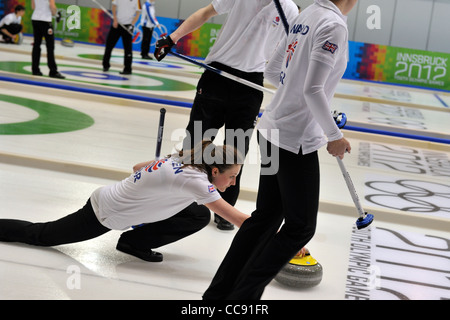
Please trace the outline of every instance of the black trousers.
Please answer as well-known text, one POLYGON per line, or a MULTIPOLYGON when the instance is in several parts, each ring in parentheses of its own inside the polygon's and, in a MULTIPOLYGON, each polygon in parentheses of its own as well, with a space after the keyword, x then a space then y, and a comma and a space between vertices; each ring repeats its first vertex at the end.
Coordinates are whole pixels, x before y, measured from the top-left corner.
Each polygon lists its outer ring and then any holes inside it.
POLYGON ((34 223, 26 221, 9 219, 0 219, 0 241, 9 242, 17 242, 40 246, 53 246, 77 242, 92 239, 111 230, 100 224, 96 217, 91 205, 90 200, 88 200, 84 207, 74 213, 55 221, 42 223, 34 223))
MULTIPOLYGON (((236 134, 232 141, 228 141, 226 133, 224 143, 234 144, 244 156, 248 153, 250 139, 258 116, 263 97, 262 92, 208 70, 206 70, 201 77, 197 86, 197 91, 186 130, 188 134, 183 143, 183 149, 188 150, 192 148, 204 138, 209 138, 214 139, 219 129, 224 126, 225 132, 229 129, 236 133, 238 129, 245 134, 240 135, 236 134), (198 127, 201 122, 201 128, 198 127)), ((243 72, 229 67, 214 61, 211 66, 262 86, 263 84, 263 73, 256 72, 252 73, 243 72)), ((239 196, 240 184, 241 173, 236 177, 236 186, 230 186, 225 192, 221 192, 222 198, 233 206, 236 202, 239 196)))
MULTIPOLYGON (((124 70, 122 71, 131 72, 132 70, 132 37, 130 33, 120 25, 117 28, 111 27, 106 40, 105 48, 102 65, 104 69, 110 69, 110 64, 111 54, 113 49, 117 43, 120 37, 122 40, 125 54, 124 59, 124 70)), ((125 27, 129 27, 126 24, 125 27)))
POLYGON ((141 46, 141 56, 143 57, 148 56, 150 49, 150 45, 154 28, 150 28, 142 26, 143 36, 141 46))
POLYGON ((268 175, 261 174, 256 207, 250 218, 246 220, 237 233, 225 257, 217 271, 209 287, 204 294, 203 299, 246 299, 253 300, 260 299, 266 286, 278 273, 283 266, 303 247, 308 243, 315 233, 319 199, 319 188, 320 178, 318 157, 317 152, 305 155, 292 153, 270 144, 266 155, 263 147, 260 142, 262 163, 267 163, 264 157, 279 151, 279 167, 276 174, 268 175), (280 230, 284 218, 285 222, 280 230))
MULTIPOLYGON (((36 223, 21 220, 5 219, 0 219, 0 241, 7 242, 17 242, 40 246, 54 246, 88 240, 101 235, 111 230, 101 224, 98 220, 91 206, 90 200, 88 200, 85 206, 76 212, 65 217, 52 222, 36 223)), ((175 216, 170 219, 154 223, 147 224, 125 232, 120 237, 119 242, 125 242, 140 250, 150 250, 176 241, 188 236, 202 229, 209 223, 211 215, 210 211, 204 206, 193 203, 175 216)))
POLYGON ((119 242, 123 242, 132 245, 134 248, 145 251, 163 246, 179 240, 195 233, 207 226, 211 219, 211 212, 203 205, 192 203, 191 205, 184 209, 176 215, 168 219, 152 223, 149 223, 126 232, 122 233, 119 242))
MULTIPOLYGON (((12 23, 8 25, 4 25, 2 28, 6 29, 10 34, 14 35, 19 34, 22 30, 22 24, 12 23)), ((4 40, 8 43, 12 42, 12 38, 10 37, 5 33, 0 30, 0 34, 2 35, 4 40)))
POLYGON ((55 49, 54 40, 54 33, 53 26, 51 22, 40 21, 32 20, 33 31, 34 39, 32 53, 32 73, 40 73, 39 63, 40 64, 42 38, 44 37, 47 51, 47 63, 50 70, 50 74, 54 74, 57 73, 57 67, 54 54, 54 47, 55 49))

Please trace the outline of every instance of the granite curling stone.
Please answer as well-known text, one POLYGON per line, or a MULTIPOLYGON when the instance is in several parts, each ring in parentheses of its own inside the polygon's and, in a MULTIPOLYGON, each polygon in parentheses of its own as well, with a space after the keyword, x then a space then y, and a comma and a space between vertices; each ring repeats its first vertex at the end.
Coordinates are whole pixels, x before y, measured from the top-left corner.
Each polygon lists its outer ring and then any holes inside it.
POLYGON ((65 46, 66 47, 74 47, 75 44, 73 40, 65 38, 66 39, 62 39, 61 41, 61 45, 65 46))
POLYGON ((22 44, 23 40, 23 35, 20 31, 20 33, 16 34, 15 40, 13 41, 15 45, 16 44, 18 45, 22 44))
POLYGON ((316 260, 307 252, 303 257, 295 257, 290 260, 280 271, 275 278, 276 281, 286 286, 297 288, 308 288, 313 287, 317 285, 321 282, 323 274, 323 269, 320 263, 316 260))

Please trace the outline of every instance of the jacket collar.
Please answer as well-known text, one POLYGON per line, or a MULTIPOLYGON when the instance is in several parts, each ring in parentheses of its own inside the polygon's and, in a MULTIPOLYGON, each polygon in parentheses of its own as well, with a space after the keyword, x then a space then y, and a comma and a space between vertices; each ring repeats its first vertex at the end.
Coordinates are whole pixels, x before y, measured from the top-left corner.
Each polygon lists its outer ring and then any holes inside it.
POLYGON ((315 0, 315 3, 318 5, 326 8, 333 11, 334 12, 345 22, 347 22, 347 16, 343 15, 339 8, 331 1, 329 0, 315 0))

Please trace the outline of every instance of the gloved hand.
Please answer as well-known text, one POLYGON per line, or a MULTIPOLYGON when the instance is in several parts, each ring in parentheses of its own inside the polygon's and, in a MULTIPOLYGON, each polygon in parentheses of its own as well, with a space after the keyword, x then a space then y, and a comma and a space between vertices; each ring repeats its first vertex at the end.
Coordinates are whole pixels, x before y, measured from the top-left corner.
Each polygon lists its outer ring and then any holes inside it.
POLYGON ((157 60, 160 61, 170 52, 171 48, 175 45, 170 36, 165 36, 158 40, 155 46, 155 50, 154 55, 157 60))
POLYGON ((126 26, 128 30, 132 35, 134 31, 134 25, 130 24, 126 26))
POLYGON ((62 11, 57 11, 56 15, 55 16, 56 23, 59 23, 61 19, 61 15, 62 17, 61 12, 62 11))

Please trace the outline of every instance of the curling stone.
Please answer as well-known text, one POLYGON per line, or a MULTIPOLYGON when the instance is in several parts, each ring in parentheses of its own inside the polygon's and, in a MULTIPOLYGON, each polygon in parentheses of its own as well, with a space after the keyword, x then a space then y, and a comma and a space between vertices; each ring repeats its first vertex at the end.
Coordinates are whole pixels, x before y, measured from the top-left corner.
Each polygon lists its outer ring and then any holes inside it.
POLYGON ((310 253, 306 253, 302 258, 297 256, 291 259, 280 271, 274 279, 278 282, 282 284, 290 287, 301 288, 309 288, 317 285, 321 282, 323 273, 323 269, 320 263, 311 256, 310 253))
POLYGON ((20 45, 21 43, 22 45, 23 39, 23 35, 20 31, 20 33, 16 34, 15 41, 14 39, 14 44, 20 45))
POLYGON ((65 38, 66 39, 62 39, 61 41, 61 45, 65 46, 66 47, 74 47, 75 44, 73 40, 65 38))

